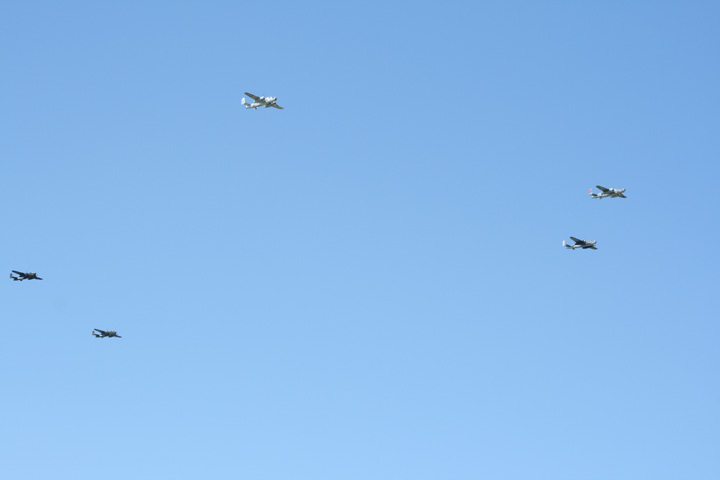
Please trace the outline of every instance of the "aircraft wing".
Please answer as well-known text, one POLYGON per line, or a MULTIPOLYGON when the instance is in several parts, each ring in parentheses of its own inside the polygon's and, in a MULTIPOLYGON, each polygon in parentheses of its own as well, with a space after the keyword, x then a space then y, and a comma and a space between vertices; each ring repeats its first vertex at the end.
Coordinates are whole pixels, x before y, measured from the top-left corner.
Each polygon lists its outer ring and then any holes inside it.
POLYGON ((24 277, 25 273, 17 271, 12 270, 12 272, 18 275, 23 275, 24 277))
POLYGON ((570 238, 577 244, 585 244, 585 242, 584 241, 577 238, 571 236, 570 238))
POLYGON ((255 101, 260 101, 260 97, 257 96, 247 92, 245 92, 245 95, 249 96, 251 98, 255 101))
POLYGON ((594 250, 597 250, 597 247, 593 245, 593 246, 588 247, 592 249, 594 250))
POLYGON ((610 189, 597 185, 595 186, 603 192, 603 193, 607 193, 609 190, 610 189))
POLYGON ((627 198, 624 194, 620 193, 619 196, 622 198, 627 198))
POLYGON ((94 329, 94 331, 100 332, 101 334, 105 334, 108 332, 98 329, 94 329))
POLYGON ((283 109, 284 108, 276 104, 270 104, 269 106, 279 109, 283 109))

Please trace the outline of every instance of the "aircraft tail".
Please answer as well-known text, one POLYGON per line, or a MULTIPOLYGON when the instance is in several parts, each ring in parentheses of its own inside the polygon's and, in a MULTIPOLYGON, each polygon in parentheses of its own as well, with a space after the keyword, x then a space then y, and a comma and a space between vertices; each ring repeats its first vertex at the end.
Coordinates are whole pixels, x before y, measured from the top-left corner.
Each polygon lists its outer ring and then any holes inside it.
POLYGON ((574 247, 572 246, 567 244, 565 240, 563 240, 563 246, 569 249, 574 250, 574 247))
POLYGON ((602 199, 602 192, 599 194, 593 193, 591 188, 590 190, 589 188, 589 195, 594 199, 602 199))
POLYGON ((248 104, 244 97, 241 100, 241 104, 245 106, 246 109, 257 109, 257 107, 253 107, 252 104, 248 104))
POLYGON ((253 109, 257 110, 257 106, 253 106, 253 104, 248 104, 245 99, 244 96, 241 101, 241 104, 245 106, 246 109, 253 109))

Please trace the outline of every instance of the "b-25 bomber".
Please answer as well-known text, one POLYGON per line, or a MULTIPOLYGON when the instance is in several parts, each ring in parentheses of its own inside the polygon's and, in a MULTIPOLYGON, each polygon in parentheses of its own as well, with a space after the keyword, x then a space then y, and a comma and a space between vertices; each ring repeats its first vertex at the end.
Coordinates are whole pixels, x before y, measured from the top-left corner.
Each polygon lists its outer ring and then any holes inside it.
POLYGON ((253 103, 248 104, 243 96, 241 103, 245 106, 246 110, 251 108, 256 110, 259 107, 266 107, 264 108, 273 107, 279 109, 284 109, 276 103, 278 97, 271 97, 257 96, 247 92, 244 94, 253 99, 253 103))
POLYGON ((579 248, 586 249, 590 249, 597 250, 596 245, 597 241, 593 240, 581 240, 577 238, 571 236, 570 238, 576 243, 573 245, 568 245, 564 239, 562 245, 569 249, 573 250, 579 248))
POLYGON ((36 273, 34 272, 25 273, 13 270, 9 277, 16 281, 31 280, 35 279, 38 280, 42 280, 42 278, 38 277, 36 273), (17 276, 13 276, 13 273, 17 274, 17 276))
POLYGON ((117 332, 112 330, 108 331, 104 331, 99 329, 95 329, 91 332, 96 338, 100 338, 113 337, 122 338, 121 336, 117 335, 117 332), (95 332, 100 332, 98 333, 95 332))
POLYGON ((592 198, 597 199, 601 199, 606 197, 613 198, 618 197, 623 198, 627 198, 624 194, 626 189, 622 188, 623 189, 613 188, 606 188, 599 185, 595 186, 602 191, 598 194, 593 193, 591 188, 589 190, 589 194, 592 198))

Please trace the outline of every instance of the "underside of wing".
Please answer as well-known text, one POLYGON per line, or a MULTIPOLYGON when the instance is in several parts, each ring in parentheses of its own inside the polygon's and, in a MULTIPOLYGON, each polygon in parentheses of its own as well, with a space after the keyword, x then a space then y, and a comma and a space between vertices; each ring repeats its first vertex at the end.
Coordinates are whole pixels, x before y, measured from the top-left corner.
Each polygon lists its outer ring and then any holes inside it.
POLYGON ((25 273, 13 270, 12 271, 12 272, 18 275, 25 275, 25 273))
POLYGON ((621 193, 621 194, 618 195, 622 198, 627 198, 625 195, 621 193))
POLYGON ((269 105, 271 106, 278 109, 282 109, 284 108, 278 105, 273 103, 274 104, 269 105))
POLYGON ((607 193, 609 190, 608 188, 603 187, 599 185, 596 185, 596 188, 600 189, 603 193, 607 193))
POLYGON ((597 250, 597 247, 593 245, 593 246, 588 247, 592 249, 594 250, 597 250))
POLYGON ((577 238, 571 236, 570 238, 576 243, 578 244, 582 244, 586 243, 584 241, 577 238))
POLYGON ((245 95, 249 96, 251 98, 255 101, 259 101, 259 97, 248 92, 245 92, 245 95))
POLYGON ((98 329, 94 329, 94 331, 100 332, 101 334, 105 334, 108 332, 98 329))

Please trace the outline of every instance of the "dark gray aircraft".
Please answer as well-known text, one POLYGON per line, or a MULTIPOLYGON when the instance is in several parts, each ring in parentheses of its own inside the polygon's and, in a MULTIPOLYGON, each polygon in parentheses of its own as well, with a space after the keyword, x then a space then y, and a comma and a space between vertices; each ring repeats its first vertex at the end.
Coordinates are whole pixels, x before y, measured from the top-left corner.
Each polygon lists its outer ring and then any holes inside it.
POLYGON ((579 248, 586 249, 591 248, 589 249, 597 250, 596 245, 597 241, 593 240, 587 240, 589 241, 581 240, 571 236, 570 238, 576 243, 573 245, 568 245, 563 239, 563 246, 569 249, 573 250, 579 248))
POLYGON ((117 331, 105 331, 97 329, 93 329, 92 334, 97 338, 113 337, 122 338, 121 336, 117 335, 117 331), (98 332, 100 333, 95 333, 98 332))
POLYGON ((595 186, 602 191, 598 194, 593 193, 591 188, 588 193, 592 196, 590 197, 597 199, 601 199, 607 197, 614 198, 616 197, 627 198, 624 194, 626 189, 622 188, 623 189, 611 188, 607 188, 597 185, 595 186))
POLYGON ((31 280, 33 279, 42 280, 42 278, 38 277, 36 273, 34 272, 25 273, 17 271, 12 271, 11 275, 10 273, 10 278, 11 278, 15 281, 31 280), (14 273, 18 275, 17 277, 12 274, 13 273, 14 273))

